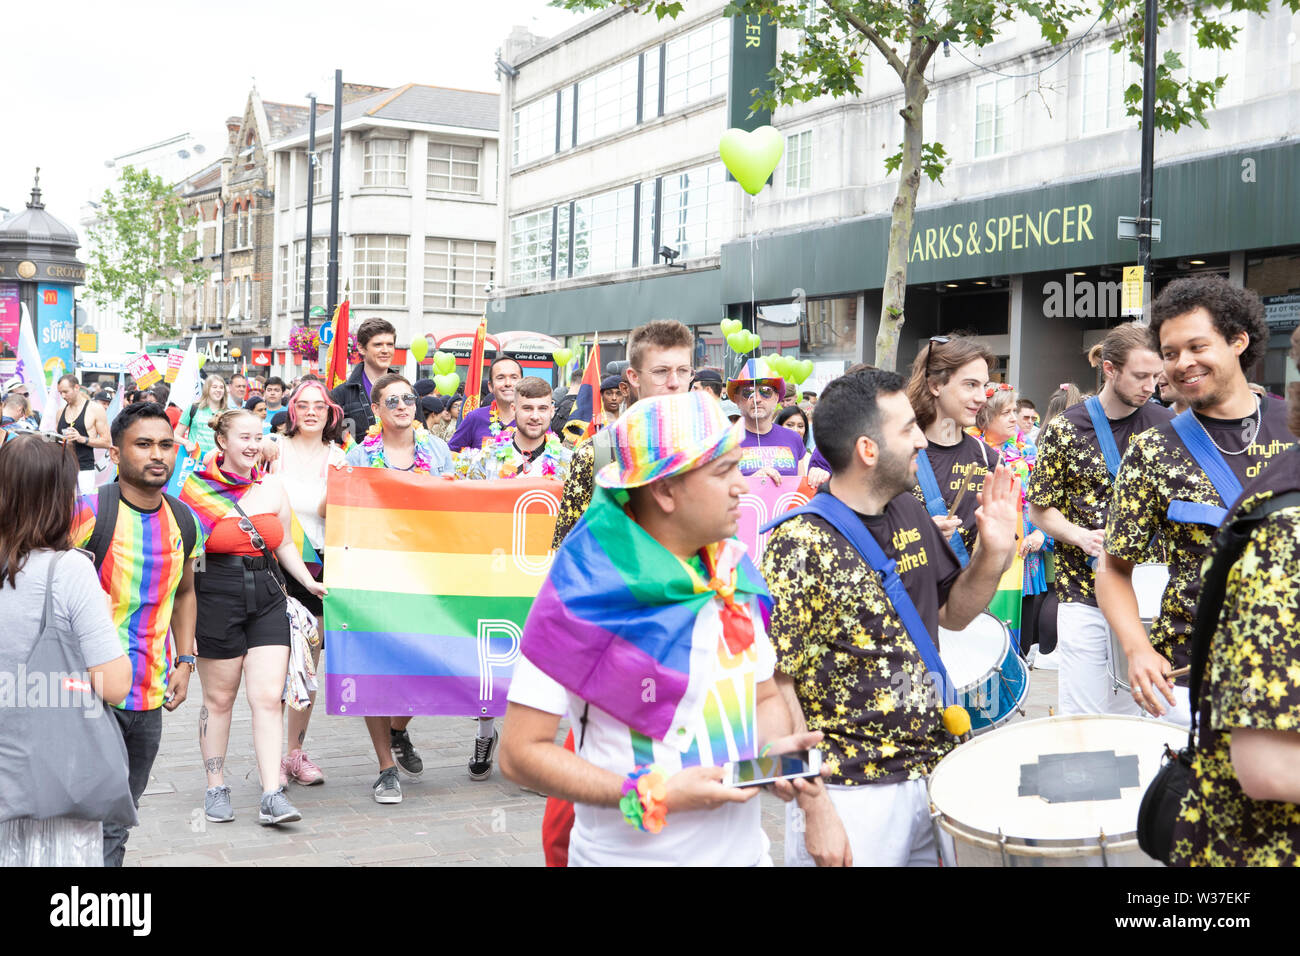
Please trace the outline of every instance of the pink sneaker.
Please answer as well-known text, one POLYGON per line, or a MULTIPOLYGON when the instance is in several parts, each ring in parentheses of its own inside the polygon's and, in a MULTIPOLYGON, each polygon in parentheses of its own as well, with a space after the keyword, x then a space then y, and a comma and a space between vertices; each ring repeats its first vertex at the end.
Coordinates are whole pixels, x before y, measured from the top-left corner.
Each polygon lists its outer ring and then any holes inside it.
POLYGON ((308 786, 324 783, 324 775, 320 768, 312 762, 305 752, 299 749, 291 751, 287 758, 282 761, 282 777, 290 777, 301 786, 308 786))

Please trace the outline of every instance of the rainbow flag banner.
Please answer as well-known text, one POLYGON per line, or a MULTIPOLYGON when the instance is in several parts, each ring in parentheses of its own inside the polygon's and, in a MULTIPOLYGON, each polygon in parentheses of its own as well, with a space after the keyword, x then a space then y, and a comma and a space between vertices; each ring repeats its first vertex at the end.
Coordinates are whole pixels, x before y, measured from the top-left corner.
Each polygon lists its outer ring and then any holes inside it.
POLYGON ((555 479, 452 481, 374 468, 332 468, 328 482, 325 579, 326 687, 329 714, 360 716, 448 715, 457 716, 503 716, 510 679, 527 615, 552 563, 551 543, 562 487, 555 479))

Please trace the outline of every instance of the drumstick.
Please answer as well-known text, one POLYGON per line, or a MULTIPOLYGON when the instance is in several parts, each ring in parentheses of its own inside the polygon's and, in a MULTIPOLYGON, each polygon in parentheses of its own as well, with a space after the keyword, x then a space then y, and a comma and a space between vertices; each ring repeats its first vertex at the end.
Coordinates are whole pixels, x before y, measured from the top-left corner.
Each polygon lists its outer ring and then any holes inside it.
POLYGON ((1165 677, 1168 679, 1174 679, 1186 676, 1190 673, 1191 668, 1190 665, 1173 670, 1165 677))
POLYGON ((949 508, 948 513, 949 518, 953 517, 957 510, 966 492, 970 486, 970 483, 965 477, 954 500, 949 508))

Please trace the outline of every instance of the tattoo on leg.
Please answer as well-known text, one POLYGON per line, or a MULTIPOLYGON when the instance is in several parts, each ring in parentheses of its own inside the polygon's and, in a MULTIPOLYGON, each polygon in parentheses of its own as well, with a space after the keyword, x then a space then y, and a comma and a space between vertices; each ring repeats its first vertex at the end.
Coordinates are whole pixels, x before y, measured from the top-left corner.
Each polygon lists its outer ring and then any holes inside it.
POLYGON ((224 756, 210 758, 204 761, 205 770, 210 774, 217 774, 223 769, 224 761, 224 756))
POLYGON ((300 732, 297 738, 298 743, 300 748, 305 739, 305 730, 300 732))
POLYGON ((199 715, 200 731, 200 737, 205 739, 206 735, 209 712, 205 705, 201 707, 199 715))

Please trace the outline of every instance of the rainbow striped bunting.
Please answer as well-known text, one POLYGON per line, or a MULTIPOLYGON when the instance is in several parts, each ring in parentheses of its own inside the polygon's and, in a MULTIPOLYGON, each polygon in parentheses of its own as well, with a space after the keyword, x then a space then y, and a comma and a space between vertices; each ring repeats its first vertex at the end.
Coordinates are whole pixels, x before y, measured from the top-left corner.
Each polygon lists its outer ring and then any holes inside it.
POLYGON ((327 498, 325 616, 328 712, 332 714, 390 716, 413 714, 496 717, 505 713, 507 691, 525 620, 552 561, 550 547, 562 486, 553 479, 453 481, 375 468, 351 467, 330 470, 327 498))

